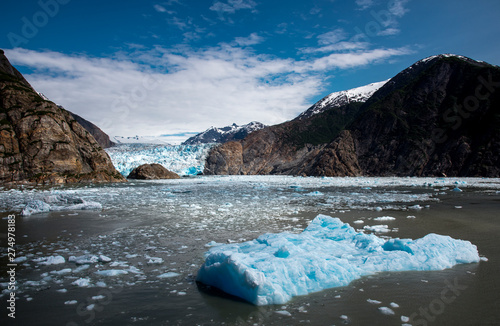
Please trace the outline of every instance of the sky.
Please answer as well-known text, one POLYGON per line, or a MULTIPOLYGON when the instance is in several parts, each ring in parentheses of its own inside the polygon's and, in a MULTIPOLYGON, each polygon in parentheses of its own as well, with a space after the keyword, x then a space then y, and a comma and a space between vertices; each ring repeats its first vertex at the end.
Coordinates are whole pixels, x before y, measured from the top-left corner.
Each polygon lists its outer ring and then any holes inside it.
POLYGON ((109 1, 81 0, 1 0, 0 5, 0 45, 11 62, 37 90, 56 103, 96 124, 111 136, 153 136, 168 135, 174 143, 212 126, 221 127, 234 123, 241 124, 257 121, 270 125, 290 120, 330 93, 388 79, 420 59, 442 53, 455 53, 500 66, 500 0, 310 0, 168 0, 164 1, 136 0, 109 1))

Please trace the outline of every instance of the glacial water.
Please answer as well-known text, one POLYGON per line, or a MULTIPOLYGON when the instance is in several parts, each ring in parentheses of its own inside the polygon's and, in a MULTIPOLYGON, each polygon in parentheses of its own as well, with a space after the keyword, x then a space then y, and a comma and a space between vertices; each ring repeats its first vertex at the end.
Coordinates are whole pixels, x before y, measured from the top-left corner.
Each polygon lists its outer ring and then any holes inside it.
POLYGON ((312 178, 268 176, 242 176, 212 177, 203 176, 161 181, 137 181, 121 184, 4 189, 0 190, 1 257, 0 262, 2 299, 1 325, 404 325, 500 325, 500 251, 497 244, 500 231, 500 179, 408 178, 312 178), (215 243, 233 243, 247 241, 269 232, 300 233, 318 213, 334 216, 364 232, 375 232, 385 238, 420 238, 432 232, 470 241, 477 246, 482 259, 479 263, 463 264, 441 271, 383 272, 354 281, 347 286, 326 290, 295 298, 283 305, 255 306, 198 285, 195 281, 198 270, 204 261, 204 253, 215 243), (7 217, 10 213, 16 215, 16 321, 7 316, 6 301, 9 296, 7 272, 7 217), (20 212, 37 201, 43 203, 47 211, 23 216, 20 212))

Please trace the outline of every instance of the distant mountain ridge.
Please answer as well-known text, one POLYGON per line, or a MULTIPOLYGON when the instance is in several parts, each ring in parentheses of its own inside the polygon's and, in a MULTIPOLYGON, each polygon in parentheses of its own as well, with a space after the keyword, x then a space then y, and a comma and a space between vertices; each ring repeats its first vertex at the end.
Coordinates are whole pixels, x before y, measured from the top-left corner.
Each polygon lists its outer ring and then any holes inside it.
POLYGON ((458 55, 444 54, 423 59, 404 70, 387 82, 362 103, 354 101, 338 106, 327 97, 309 109, 309 114, 302 114, 297 119, 254 132, 241 141, 231 142, 214 147, 208 155, 204 174, 278 174, 324 176, 468 176, 500 177, 500 67, 458 55), (322 108, 317 113, 314 108, 322 108))
POLYGON ((232 125, 221 128, 212 127, 188 139, 181 144, 186 145, 194 145, 210 143, 223 143, 234 140, 240 140, 244 138, 249 134, 253 132, 264 128, 266 126, 259 122, 254 121, 247 124, 239 126, 234 123, 232 125))

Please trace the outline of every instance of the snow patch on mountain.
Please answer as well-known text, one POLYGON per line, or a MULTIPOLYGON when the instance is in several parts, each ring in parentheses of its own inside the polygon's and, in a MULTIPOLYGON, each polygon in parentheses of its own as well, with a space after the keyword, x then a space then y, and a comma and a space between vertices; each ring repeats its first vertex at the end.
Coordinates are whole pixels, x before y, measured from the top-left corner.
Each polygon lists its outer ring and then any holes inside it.
POLYGON ((259 122, 254 121, 242 126, 233 123, 232 125, 221 128, 212 127, 186 140, 182 145, 192 145, 212 143, 224 143, 228 141, 235 140, 243 139, 250 133, 265 127, 265 125, 259 122))
POLYGON ((364 102, 370 98, 375 92, 388 82, 388 80, 379 82, 373 83, 363 86, 347 90, 332 93, 322 99, 312 106, 312 107, 305 111, 296 118, 300 120, 307 118, 333 108, 339 107, 352 102, 364 102))

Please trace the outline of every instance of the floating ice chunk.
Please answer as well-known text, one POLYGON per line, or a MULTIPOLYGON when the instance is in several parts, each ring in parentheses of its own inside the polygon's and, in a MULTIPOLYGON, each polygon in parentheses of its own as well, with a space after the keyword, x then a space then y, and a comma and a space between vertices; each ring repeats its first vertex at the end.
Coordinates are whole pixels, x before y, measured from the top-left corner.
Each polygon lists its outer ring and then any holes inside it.
POLYGON ((406 316, 402 315, 401 317, 401 321, 405 323, 409 322, 410 320, 410 318, 406 316))
POLYGON ((357 220, 352 223, 356 224, 362 224, 365 222, 362 220, 357 220))
POLYGON ((400 307, 399 304, 395 303, 396 302, 391 302, 390 305, 392 308, 399 308, 400 307))
POLYGON ((62 275, 68 274, 72 272, 72 269, 70 268, 66 268, 61 270, 55 271, 57 270, 51 271, 51 274, 62 275))
POLYGON ((114 269, 110 270, 105 270, 94 272, 97 274, 103 276, 114 276, 128 274, 128 271, 124 270, 117 270, 114 269))
POLYGON ((213 286, 257 305, 282 304, 288 301, 294 296, 303 295, 329 288, 343 286, 360 277, 384 271, 431 270, 441 270, 459 263, 478 262, 480 258, 476 246, 467 241, 453 239, 448 236, 430 234, 418 240, 395 240, 388 242, 372 234, 357 233, 350 225, 344 223, 339 219, 319 214, 301 234, 280 233, 276 234, 265 234, 252 241, 234 244, 228 244, 211 248, 206 254, 205 262, 199 270, 196 280, 204 284, 213 286))
POLYGON ((319 191, 315 191, 313 192, 307 193, 306 196, 323 196, 325 195, 321 192, 319 191))
POLYGON ((73 262, 77 264, 78 265, 90 264, 99 262, 99 257, 95 255, 82 255, 82 256, 75 257, 77 256, 70 256, 68 259, 69 262, 73 262))
POLYGON ((99 258, 100 261, 103 262, 110 262, 112 259, 104 255, 100 255, 99 258))
POLYGON ((377 217, 372 220, 379 221, 391 221, 396 219, 396 218, 389 216, 384 216, 380 217, 377 217))
POLYGON ((74 305, 78 303, 78 301, 76 300, 68 300, 70 301, 65 301, 64 304, 67 305, 74 305))
POLYGON ((50 205, 40 200, 34 200, 30 202, 23 209, 21 213, 21 215, 25 216, 29 216, 33 214, 41 213, 50 211, 50 205))
POLYGON ((407 208, 410 210, 414 210, 418 211, 423 209, 423 207, 417 204, 416 205, 410 206, 407 208))
POLYGON ((293 315, 289 312, 285 310, 278 310, 280 311, 275 311, 275 313, 280 315, 289 317, 293 315))
POLYGON ((28 257, 23 256, 15 258, 13 262, 17 264, 20 263, 24 262, 28 259, 26 258, 28 257))
POLYGON ((79 287, 89 287, 90 285, 90 279, 88 278, 80 278, 71 283, 71 284, 75 285, 79 287))
POLYGON ((223 243, 218 243, 212 240, 213 241, 208 242, 210 243, 205 244, 205 247, 209 248, 211 247, 223 245, 223 243))
POLYGON ((91 300, 97 300, 95 301, 100 300, 101 300, 105 298, 105 296, 103 295, 96 295, 98 296, 94 296, 90 297, 93 299, 91 300))
POLYGON ((165 261, 162 258, 158 257, 149 257, 149 261, 146 263, 151 264, 161 264, 165 261))
POLYGON ((168 272, 157 276, 159 278, 171 278, 176 277, 181 275, 181 274, 173 272, 168 272))
POLYGON ((389 230, 388 225, 376 225, 372 226, 364 226, 364 229, 370 231, 377 233, 386 233, 390 232, 390 228, 389 230))
POLYGON ((57 255, 53 255, 55 256, 43 257, 32 260, 35 262, 36 262, 41 265, 51 265, 62 264, 66 262, 65 258, 61 256, 57 255))
POLYGON ((383 303, 380 301, 371 299, 367 299, 367 302, 373 304, 378 304, 376 305, 383 303))
POLYGON ((395 313, 391 308, 385 307, 380 307, 378 308, 381 313, 385 315, 395 315, 395 313))
POLYGON ((63 288, 64 289, 60 289, 56 290, 57 292, 62 293, 66 293, 69 291, 67 289, 63 288))
POLYGON ((95 308, 95 304, 91 304, 89 305, 85 308, 89 311, 93 310, 95 308))
POLYGON ((456 187, 451 191, 456 192, 462 192, 462 190, 460 188, 456 187))

